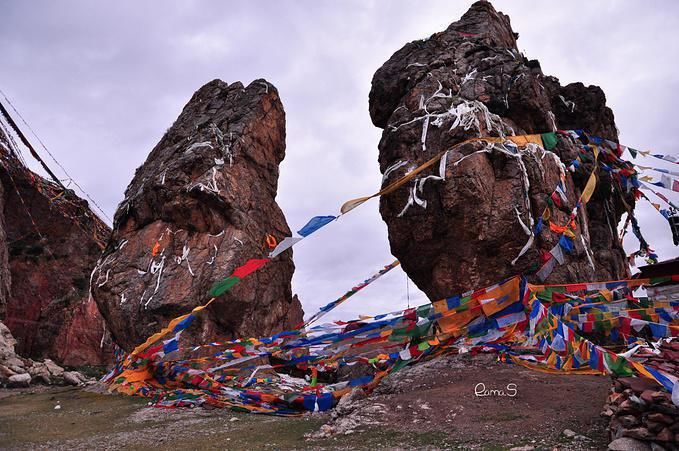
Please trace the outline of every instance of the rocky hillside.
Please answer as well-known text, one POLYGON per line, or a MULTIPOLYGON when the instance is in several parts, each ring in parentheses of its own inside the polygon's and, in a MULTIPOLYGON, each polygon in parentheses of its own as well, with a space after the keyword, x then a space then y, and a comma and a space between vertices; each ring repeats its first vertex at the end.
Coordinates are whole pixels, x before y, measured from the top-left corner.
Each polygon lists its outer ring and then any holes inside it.
MULTIPOLYGON (((209 288, 251 258, 261 258, 267 254, 272 240, 292 235, 283 214, 275 201, 280 164, 285 155, 285 113, 276 88, 264 80, 257 80, 245 87, 239 82, 229 84, 215 79, 198 90, 134 176, 115 215, 113 235, 93 274, 92 293, 118 344, 128 351, 176 317, 207 301, 209 288)), ((222 296, 190 330, 201 343, 223 338, 266 335, 292 327, 302 321, 302 307, 290 289, 294 268, 291 249, 222 296)))
MULTIPOLYGON (((537 60, 529 60, 517 49, 517 34, 511 29, 509 17, 497 12, 489 2, 479 1, 456 23, 426 39, 412 42, 396 52, 374 75, 369 104, 373 124, 384 129, 379 146, 379 164, 386 183, 397 179, 444 150, 453 149, 442 166, 424 173, 408 185, 381 199, 380 212, 387 225, 392 252, 415 283, 432 299, 492 284, 510 275, 533 272, 560 238, 547 227, 538 234, 526 253, 517 259, 528 238, 526 231, 540 217, 563 174, 563 194, 554 210, 554 223, 565 224, 588 179, 592 165, 584 165, 573 172, 565 170, 578 155, 578 148, 569 137, 560 138, 557 146, 548 152, 534 144, 510 148, 477 142, 453 147, 471 137, 490 136, 496 137, 551 132, 561 129, 582 129, 606 139, 618 140, 612 111, 606 106, 604 93, 597 87, 577 83, 561 86, 557 78, 544 75, 537 60)), ((605 174, 601 175, 592 199, 578 214, 573 253, 567 256, 568 264, 556 267, 546 282, 617 279, 627 276, 626 258, 615 230, 626 204, 633 205, 634 199, 619 195, 605 174)))
POLYGON ((24 163, 12 135, 0 128, 0 318, 11 331, 17 341, 17 353, 25 357, 49 358, 63 365, 77 366, 86 364, 98 365, 110 362, 112 350, 110 339, 95 303, 88 295, 89 277, 110 230, 90 209, 87 203, 70 190, 63 191, 59 186, 29 170, 24 163))

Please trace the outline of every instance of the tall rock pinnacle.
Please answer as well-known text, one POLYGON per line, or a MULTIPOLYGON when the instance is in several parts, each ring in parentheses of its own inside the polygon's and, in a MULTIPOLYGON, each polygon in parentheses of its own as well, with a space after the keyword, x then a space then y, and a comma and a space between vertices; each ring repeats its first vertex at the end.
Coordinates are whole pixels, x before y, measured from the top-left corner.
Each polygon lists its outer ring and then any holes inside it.
MULTIPOLYGON (((197 91, 174 123, 137 171, 116 213, 112 238, 92 276, 93 294, 118 344, 129 351, 174 318, 207 301, 210 286, 250 259, 265 257, 267 234, 279 239, 292 235, 283 214, 275 201, 280 164, 285 154, 285 114, 276 88, 264 80, 256 80, 246 87, 239 82, 229 84, 215 79, 197 91)), ((197 340, 267 335, 293 326, 302 321, 301 305, 291 291, 291 280, 294 269, 291 251, 287 251, 255 274, 242 281, 200 315, 202 323, 191 328, 197 340)))
MULTIPOLYGON (((560 129, 581 129, 607 139, 618 140, 612 111, 605 105, 605 97, 600 88, 576 83, 562 87, 556 78, 544 75, 537 60, 528 60, 519 52, 509 18, 495 10, 489 2, 479 1, 444 31, 423 40, 411 42, 395 53, 374 75, 368 104, 373 124, 384 129, 379 146, 379 163, 386 182, 397 179, 437 154, 473 137, 488 136, 496 137, 551 132, 560 129)), ((453 148, 442 171, 428 171, 403 188, 382 198, 379 211, 387 224, 392 253, 401 260, 404 270, 432 300, 487 285, 512 275, 530 273, 559 238, 544 229, 524 255, 516 259, 527 240, 526 228, 530 219, 539 218, 564 172, 565 201, 555 212, 554 222, 564 223, 583 189, 593 165, 585 165, 574 172, 564 170, 578 154, 577 145, 566 137, 550 152, 531 144, 517 151, 502 151, 502 145, 490 150, 484 143, 474 142, 453 148)), ((556 267, 546 282, 616 279, 628 275, 625 255, 615 228, 627 205, 634 205, 631 196, 618 194, 607 175, 601 173, 595 194, 585 208, 579 209, 573 255, 568 255, 568 264, 556 267)))

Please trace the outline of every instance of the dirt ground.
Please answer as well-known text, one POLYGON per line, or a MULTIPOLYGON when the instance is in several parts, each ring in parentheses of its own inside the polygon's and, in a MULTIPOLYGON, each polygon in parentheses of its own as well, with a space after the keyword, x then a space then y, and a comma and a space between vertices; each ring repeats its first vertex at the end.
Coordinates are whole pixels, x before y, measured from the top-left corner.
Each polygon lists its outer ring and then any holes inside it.
POLYGON ((606 423, 599 415, 610 386, 610 379, 602 376, 548 375, 493 361, 492 356, 444 358, 406 369, 389 378, 370 397, 346 402, 332 413, 310 414, 297 418, 285 418, 236 413, 220 410, 190 409, 165 410, 147 407, 145 399, 99 394, 75 388, 36 388, 24 390, 0 390, 0 449, 175 449, 179 447, 190 449, 471 449, 497 450, 518 447, 522 449, 605 449, 608 442, 605 431, 606 423), (474 391, 482 393, 481 382, 489 392, 487 396, 477 396, 474 391))

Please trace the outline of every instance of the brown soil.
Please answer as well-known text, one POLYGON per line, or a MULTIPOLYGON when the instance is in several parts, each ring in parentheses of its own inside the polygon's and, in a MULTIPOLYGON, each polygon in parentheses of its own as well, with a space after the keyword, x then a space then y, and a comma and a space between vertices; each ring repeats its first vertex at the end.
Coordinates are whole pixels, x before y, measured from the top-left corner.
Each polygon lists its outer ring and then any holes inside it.
POLYGON ((608 376, 556 375, 540 373, 512 365, 496 363, 494 357, 486 355, 472 358, 465 356, 444 358, 407 369, 381 385, 372 396, 354 403, 355 407, 334 417, 323 430, 332 435, 354 429, 355 433, 375 426, 393 428, 401 433, 430 435, 438 438, 441 447, 462 446, 466 448, 505 449, 514 446, 533 446, 537 448, 600 449, 607 445, 606 421, 599 416, 611 385, 608 376), (568 428, 579 436, 571 439, 562 434, 568 428), (487 396, 477 396, 476 391, 482 392, 481 382, 489 392, 487 396), (360 423, 367 423, 367 428, 360 427, 360 423))

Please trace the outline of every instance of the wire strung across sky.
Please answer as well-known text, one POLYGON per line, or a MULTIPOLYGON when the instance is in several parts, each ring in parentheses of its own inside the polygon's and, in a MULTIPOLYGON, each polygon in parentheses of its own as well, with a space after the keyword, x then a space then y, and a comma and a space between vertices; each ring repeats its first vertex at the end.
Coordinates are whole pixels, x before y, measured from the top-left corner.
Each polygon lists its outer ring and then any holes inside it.
MULTIPOLYGON (((27 122, 2 90, 0 92, 8 104, 21 120, 26 127, 27 127, 43 148, 64 173, 69 181, 73 183, 93 204, 102 215, 112 223, 113 221, 91 196, 83 189, 49 150, 34 130, 27 122)), ((63 187, 60 181, 54 176, 57 182, 63 187)), ((47 172, 53 176, 50 170, 46 168, 47 172)), ((41 161, 43 168, 47 166, 41 161)))

